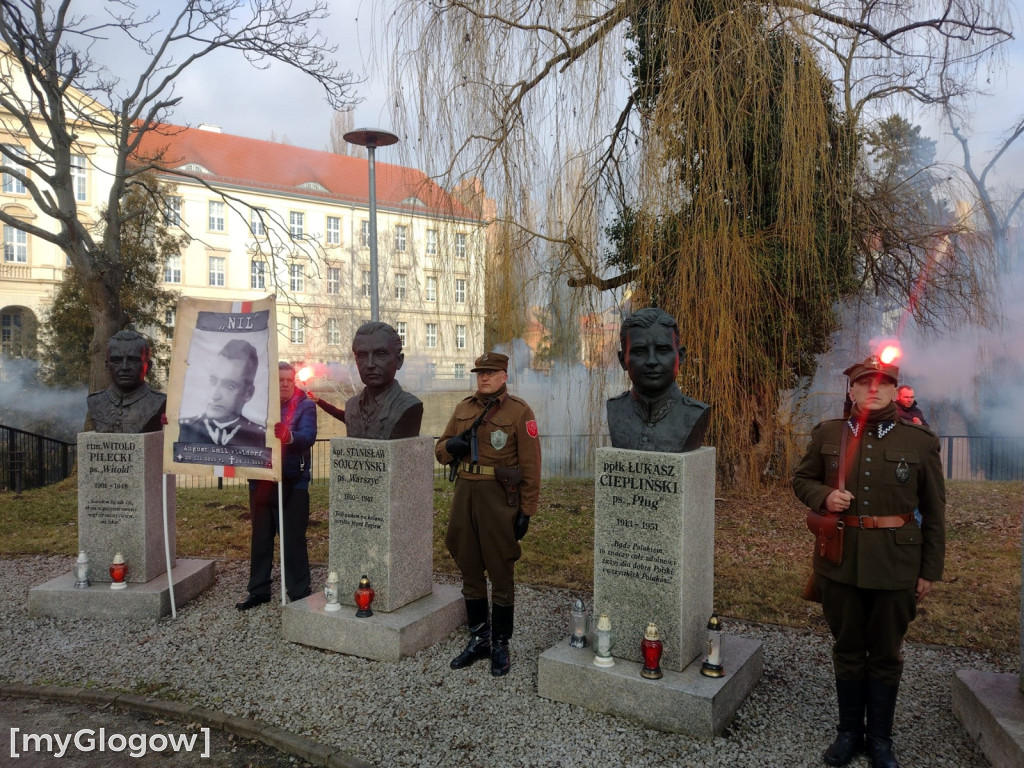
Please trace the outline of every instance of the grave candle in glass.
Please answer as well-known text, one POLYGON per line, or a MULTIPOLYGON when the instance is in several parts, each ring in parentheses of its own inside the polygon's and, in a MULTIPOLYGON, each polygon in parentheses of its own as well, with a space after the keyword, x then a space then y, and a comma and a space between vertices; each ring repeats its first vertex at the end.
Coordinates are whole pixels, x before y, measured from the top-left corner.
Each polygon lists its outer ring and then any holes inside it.
POLYGON ((341 607, 338 601, 339 593, 338 587, 339 581, 339 577, 337 571, 332 570, 329 574, 324 587, 325 603, 324 611, 339 611, 341 607))
POLYGON ((572 606, 571 615, 571 629, 570 646, 576 648, 583 648, 587 646, 587 636, 588 622, 585 604, 581 598, 577 598, 572 606))
POLYGON ((721 633, 722 627, 719 618, 713 614, 709 620, 707 627, 708 632, 707 647, 707 654, 700 671, 702 675, 715 678, 724 676, 724 668, 721 662, 721 633))
POLYGON ((116 553, 112 563, 109 568, 111 580, 111 589, 125 589, 128 585, 125 581, 128 567, 121 552, 116 553))
POLYGON ((89 561, 86 553, 83 549, 79 554, 76 562, 74 566, 75 582, 74 587, 78 589, 84 589, 90 587, 89 574, 89 561))
POLYGON ((595 632, 595 657, 593 663, 598 666, 603 667, 612 667, 615 663, 611 651, 615 643, 615 638, 613 634, 610 619, 607 614, 601 614, 597 620, 595 632))
POLYGON ((362 618, 368 617, 374 615, 370 607, 375 595, 374 591, 367 576, 363 575, 360 580, 359 585, 354 594, 354 599, 358 608, 356 616, 362 618))
POLYGON ((660 639, 657 628, 653 622, 648 622, 644 637, 641 643, 641 652, 644 660, 644 664, 641 673, 642 677, 649 679, 660 679, 663 675, 660 665, 660 661, 663 651, 663 643, 660 639))

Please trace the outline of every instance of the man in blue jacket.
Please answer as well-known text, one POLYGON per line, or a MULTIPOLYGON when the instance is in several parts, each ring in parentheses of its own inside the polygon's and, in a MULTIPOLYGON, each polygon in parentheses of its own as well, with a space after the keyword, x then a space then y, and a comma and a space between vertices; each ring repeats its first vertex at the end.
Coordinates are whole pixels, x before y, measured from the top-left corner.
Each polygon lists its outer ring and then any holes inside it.
MULTIPOLYGON (((284 527, 285 585, 288 596, 294 601, 310 595, 310 574, 306 535, 309 516, 309 498, 308 487, 311 475, 311 448, 317 437, 316 405, 295 385, 295 369, 282 361, 279 365, 279 383, 281 406, 281 421, 274 426, 274 434, 282 443, 282 483, 284 527)), ((249 484, 252 531, 250 576, 247 597, 235 605, 240 612, 268 602, 271 596, 271 581, 274 541, 278 526, 278 495, 276 481, 250 480, 249 484)))

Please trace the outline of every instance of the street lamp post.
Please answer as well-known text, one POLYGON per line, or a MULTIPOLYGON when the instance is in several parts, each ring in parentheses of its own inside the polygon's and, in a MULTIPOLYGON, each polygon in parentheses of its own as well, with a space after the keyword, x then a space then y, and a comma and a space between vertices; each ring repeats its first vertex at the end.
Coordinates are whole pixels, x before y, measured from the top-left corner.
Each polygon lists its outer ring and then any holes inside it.
POLYGON ((371 321, 379 321, 379 303, 376 212, 375 151, 377 147, 389 146, 398 142, 398 137, 390 132, 378 129, 360 128, 344 134, 343 138, 350 143, 366 147, 368 155, 369 194, 370 297, 371 301, 371 321))

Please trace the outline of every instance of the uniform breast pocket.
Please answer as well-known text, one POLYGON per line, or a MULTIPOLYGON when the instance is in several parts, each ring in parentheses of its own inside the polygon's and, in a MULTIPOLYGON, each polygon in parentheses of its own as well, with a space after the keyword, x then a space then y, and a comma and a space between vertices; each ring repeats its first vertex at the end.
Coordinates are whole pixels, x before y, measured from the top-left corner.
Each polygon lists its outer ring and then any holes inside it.
POLYGON ((824 484, 833 487, 838 487, 839 461, 840 445, 833 443, 823 443, 820 453, 822 464, 824 468, 824 476, 823 480, 824 484))
POLYGON ((919 456, 916 452, 904 451, 897 449, 885 449, 884 478, 887 485, 893 485, 908 488, 916 488, 916 482, 919 460, 919 456))

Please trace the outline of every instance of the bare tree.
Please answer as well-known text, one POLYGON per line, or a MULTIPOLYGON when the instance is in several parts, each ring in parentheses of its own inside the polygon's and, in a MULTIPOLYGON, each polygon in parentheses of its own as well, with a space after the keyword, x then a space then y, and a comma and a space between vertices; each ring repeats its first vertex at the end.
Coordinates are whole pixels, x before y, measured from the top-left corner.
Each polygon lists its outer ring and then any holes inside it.
POLYGON ((964 90, 979 60, 1010 34, 1003 29, 1000 0, 806 2, 783 0, 756 5, 735 0, 611 0, 601 3, 560 0, 402 0, 384 39, 394 42, 393 90, 403 101, 397 129, 430 150, 417 163, 440 177, 477 176, 500 201, 497 220, 524 232, 510 241, 531 249, 537 241, 552 243, 572 286, 591 292, 628 293, 635 304, 657 303, 676 315, 688 350, 682 388, 716 407, 711 439, 719 449, 720 467, 755 481, 763 477, 773 447, 779 391, 806 379, 837 328, 834 305, 850 292, 888 277, 886 259, 872 260, 873 281, 861 277, 874 239, 853 229, 871 222, 855 212, 862 134, 871 115, 892 113, 906 99, 928 104, 964 90), (560 208, 557 221, 529 210, 533 201, 560 208))
POLYGON ((139 213, 121 204, 130 188, 144 184, 143 174, 167 171, 156 158, 140 163, 136 154, 143 136, 163 124, 183 98, 175 93, 176 80, 195 63, 217 52, 236 52, 260 70, 273 62, 296 68, 320 83, 330 104, 339 109, 347 103, 353 78, 332 60, 333 50, 318 30, 328 13, 328 0, 314 0, 304 9, 289 0, 182 0, 160 4, 164 10, 147 13, 128 0, 110 0, 96 16, 77 11, 75 1, 3 0, 0 4, 0 69, 0 128, 31 143, 29 152, 3 150, 3 172, 23 183, 46 222, 27 222, 0 210, 0 221, 63 249, 83 282, 94 330, 91 346, 90 389, 105 387, 104 348, 109 337, 129 322, 119 297, 124 275, 121 233, 122 224, 139 213), (115 158, 102 222, 94 229, 80 214, 72 165, 85 130, 109 144, 115 158), (139 52, 143 61, 134 76, 124 76, 125 55, 115 72, 97 63, 90 51, 99 40, 114 41, 139 52))
POLYGON ((345 134, 355 129, 354 118, 354 110, 348 109, 335 111, 332 115, 329 133, 329 142, 327 150, 334 154, 363 158, 367 157, 365 147, 347 142, 344 138, 345 134))

